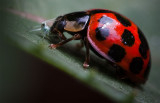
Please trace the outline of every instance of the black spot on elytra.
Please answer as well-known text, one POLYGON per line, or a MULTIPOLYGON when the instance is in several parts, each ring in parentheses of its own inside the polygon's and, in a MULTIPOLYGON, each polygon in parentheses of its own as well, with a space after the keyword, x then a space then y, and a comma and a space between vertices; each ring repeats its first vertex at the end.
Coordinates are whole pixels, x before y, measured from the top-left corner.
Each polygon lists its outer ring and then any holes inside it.
POLYGON ((99 23, 104 24, 108 23, 112 23, 113 21, 110 17, 104 16, 102 16, 98 21, 99 23))
POLYGON ((120 62, 124 57, 126 54, 125 49, 122 47, 116 44, 113 44, 110 49, 108 53, 108 56, 116 62, 120 62))
POLYGON ((150 71, 151 63, 151 59, 150 59, 147 65, 147 67, 144 73, 144 78, 146 78, 146 80, 148 76, 150 71))
POLYGON ((130 71, 135 74, 141 73, 139 72, 143 69, 143 65, 144 63, 141 57, 137 57, 133 58, 130 64, 130 71))
POLYGON ((149 47, 147 41, 144 36, 140 29, 138 27, 138 32, 141 43, 139 47, 139 51, 142 57, 145 59, 147 58, 147 52, 149 49, 149 47))
POLYGON ((131 26, 131 25, 130 21, 126 18, 117 13, 115 13, 116 18, 119 20, 122 25, 127 26, 125 27, 131 26))
POLYGON ((125 29, 122 35, 122 41, 124 45, 131 46, 134 44, 135 40, 134 36, 133 35, 129 30, 125 29))
POLYGON ((96 30, 96 39, 100 41, 106 40, 106 36, 107 38, 109 34, 109 29, 100 27, 96 28, 95 32, 96 30))
POLYGON ((145 59, 147 58, 147 49, 146 49, 144 44, 142 42, 139 47, 139 51, 142 57, 145 59))

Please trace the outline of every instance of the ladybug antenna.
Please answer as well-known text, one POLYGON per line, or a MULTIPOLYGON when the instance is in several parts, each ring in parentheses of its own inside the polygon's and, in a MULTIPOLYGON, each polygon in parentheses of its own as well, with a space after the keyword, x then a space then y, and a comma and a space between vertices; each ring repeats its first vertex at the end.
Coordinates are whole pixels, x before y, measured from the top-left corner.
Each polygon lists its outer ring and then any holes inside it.
POLYGON ((38 24, 38 26, 33 27, 37 29, 33 29, 29 32, 40 31, 41 29, 41 28, 38 24))

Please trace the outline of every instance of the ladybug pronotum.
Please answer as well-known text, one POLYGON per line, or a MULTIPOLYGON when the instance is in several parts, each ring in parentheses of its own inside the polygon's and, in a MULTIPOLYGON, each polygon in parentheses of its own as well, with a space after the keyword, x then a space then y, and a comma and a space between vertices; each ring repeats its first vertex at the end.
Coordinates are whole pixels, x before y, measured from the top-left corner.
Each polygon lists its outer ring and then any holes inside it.
MULTIPOLYGON (((50 47, 52 48, 56 48, 70 41, 75 40, 81 40, 84 45, 85 45, 86 49, 86 56, 85 61, 83 65, 84 68, 87 68, 89 65, 89 50, 91 50, 96 54, 104 59, 105 59, 116 65, 121 68, 125 71, 125 75, 132 81, 138 83, 144 83, 147 79, 150 70, 151 62, 150 52, 148 44, 142 32, 131 20, 120 14, 110 10, 102 9, 92 9, 90 10, 82 11, 66 14, 62 16, 57 17, 49 30, 50 30, 50 33, 57 35, 62 40, 57 44, 51 44, 50 47), (67 39, 63 33, 64 32, 66 32, 72 35, 72 37, 67 39)), ((44 29, 45 28, 45 24, 43 24, 42 28, 44 29)))

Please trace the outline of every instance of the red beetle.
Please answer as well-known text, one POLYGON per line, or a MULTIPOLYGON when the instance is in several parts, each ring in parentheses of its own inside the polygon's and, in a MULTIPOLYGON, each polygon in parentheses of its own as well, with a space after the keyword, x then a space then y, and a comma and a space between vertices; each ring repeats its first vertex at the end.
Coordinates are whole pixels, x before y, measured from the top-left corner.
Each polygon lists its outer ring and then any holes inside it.
MULTIPOLYGON (((139 28, 130 20, 124 16, 120 15, 120 14, 110 10, 102 9, 92 9, 90 10, 82 11, 66 14, 62 16, 57 17, 54 22, 50 29, 50 33, 56 34, 63 40, 57 44, 51 44, 50 47, 52 48, 56 48, 72 40, 82 40, 85 45, 86 49, 86 58, 84 63, 83 65, 86 69, 89 65, 89 49, 91 49, 94 53, 103 58, 118 66, 124 70, 125 71, 125 75, 132 81, 138 83, 144 83, 147 79, 150 69, 151 63, 150 52, 148 44, 143 34, 139 28), (72 37, 67 39, 63 34, 63 32, 66 32, 72 35, 72 37)), ((45 27, 44 23, 42 27, 42 28, 45 27)))

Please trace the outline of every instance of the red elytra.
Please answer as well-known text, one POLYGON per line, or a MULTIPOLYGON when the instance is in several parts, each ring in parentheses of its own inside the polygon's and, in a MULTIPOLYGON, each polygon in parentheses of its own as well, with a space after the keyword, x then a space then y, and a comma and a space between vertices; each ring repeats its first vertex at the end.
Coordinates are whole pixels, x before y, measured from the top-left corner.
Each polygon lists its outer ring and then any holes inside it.
POLYGON ((138 83, 144 83, 147 79, 149 72, 151 63, 150 52, 148 44, 143 34, 140 30, 132 21, 116 12, 104 9, 92 9, 90 10, 82 11, 66 14, 62 16, 57 17, 50 30, 50 32, 60 37, 61 38, 61 42, 57 44, 51 44, 50 47, 52 48, 56 48, 72 40, 82 40, 85 45, 86 49, 86 57, 85 61, 83 65, 85 68, 89 66, 89 49, 91 49, 96 54, 118 66, 124 70, 127 77, 132 81, 138 83), (63 34, 63 32, 67 32, 72 35, 72 37, 67 39, 63 34))

